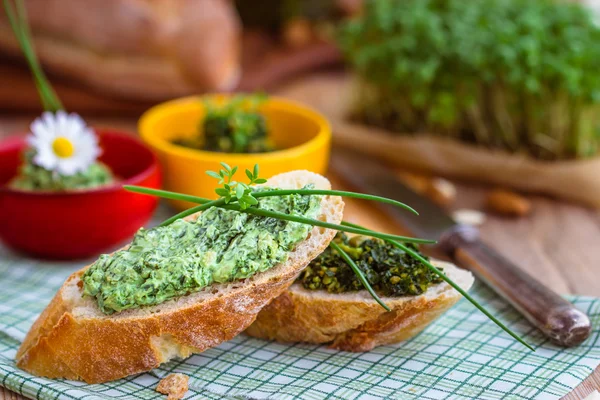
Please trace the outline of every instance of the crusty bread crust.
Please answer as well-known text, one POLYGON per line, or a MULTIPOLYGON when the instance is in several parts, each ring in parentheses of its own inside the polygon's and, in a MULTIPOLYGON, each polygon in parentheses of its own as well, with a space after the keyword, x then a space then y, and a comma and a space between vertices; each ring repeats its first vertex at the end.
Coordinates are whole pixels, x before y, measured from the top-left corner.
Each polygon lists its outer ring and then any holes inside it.
MULTIPOLYGON (((236 86, 240 77, 240 44, 241 28, 235 8, 229 0, 174 0, 168 1, 134 0, 26 0, 26 5, 38 57, 48 71, 72 78, 105 93, 139 100, 159 100, 206 91, 230 90, 236 86)), ((22 56, 21 51, 4 14, 0 12, 0 52, 14 56, 22 56)))
MULTIPOLYGON (((341 350, 357 352, 368 351, 377 346, 400 342, 413 337, 460 299, 461 295, 446 282, 429 287, 428 291, 419 296, 387 297, 382 298, 393 311, 387 312, 364 291, 341 294, 331 294, 324 291, 305 290, 301 284, 295 283, 285 292, 261 310, 255 322, 246 330, 247 334, 254 337, 285 342, 329 343, 330 347, 341 350)), ((459 269, 452 264, 436 261, 435 264, 443 268, 445 273, 465 291, 473 284, 474 279, 470 272, 459 269)))
MULTIPOLYGON (((32 327, 16 355, 17 366, 33 374, 50 378, 80 379, 90 383, 105 382, 152 369, 175 357, 186 357, 215 346, 236 336, 253 322, 261 308, 284 291, 308 263, 325 249, 335 234, 333 230, 314 227, 306 240, 298 244, 285 262, 250 278, 225 284, 214 284, 198 292, 165 302, 155 306, 128 310, 109 316, 102 313, 93 299, 81 295, 80 278, 85 268, 71 275, 32 327)), ((330 184, 324 177, 307 171, 295 171, 278 175, 270 179, 266 185, 283 188, 300 188, 311 182, 319 189, 330 189, 330 184)), ((344 203, 338 196, 322 196, 320 219, 335 224, 341 223, 344 203)))

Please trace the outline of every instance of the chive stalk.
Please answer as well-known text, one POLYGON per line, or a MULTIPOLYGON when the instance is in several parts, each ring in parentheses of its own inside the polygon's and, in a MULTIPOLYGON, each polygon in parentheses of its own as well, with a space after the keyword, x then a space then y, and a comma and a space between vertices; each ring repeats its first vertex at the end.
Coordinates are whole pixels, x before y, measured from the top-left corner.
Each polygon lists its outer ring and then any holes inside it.
POLYGON ((33 76, 34 80, 43 108, 48 111, 54 112, 65 109, 48 80, 36 56, 27 20, 27 15, 23 0, 15 0, 16 8, 16 13, 9 0, 3 0, 4 9, 7 15, 10 26, 20 46, 33 76))
POLYGON ((334 241, 331 241, 329 246, 337 252, 338 252, 343 259, 348 264, 364 287, 370 294, 373 298, 378 303, 387 311, 391 311, 390 307, 386 305, 383 301, 376 293, 369 283, 367 279, 351 257, 334 241))
POLYGON ((242 210, 238 205, 228 205, 219 207, 227 209, 251 214, 260 216, 301 223, 313 226, 317 226, 343 232, 361 235, 366 235, 378 238, 384 240, 398 240, 410 243, 435 244, 435 241, 426 239, 415 238, 370 231, 368 230, 339 225, 318 220, 299 216, 270 211, 257 208, 250 208, 242 210))
POLYGON ((225 204, 225 199, 218 199, 216 200, 207 202, 199 206, 193 207, 186 210, 173 216, 162 222, 159 226, 167 226, 179 219, 184 218, 195 213, 204 211, 211 207, 219 206, 225 204))
MULTIPOLYGON (((252 196, 256 198, 289 195, 295 194, 304 195, 328 195, 355 198, 359 199, 375 201, 396 206, 404 209, 418 215, 418 212, 411 207, 401 202, 383 197, 361 193, 347 191, 315 189, 278 189, 274 190, 259 192, 253 192, 252 196)), ((206 198, 190 195, 180 194, 180 193, 137 186, 127 185, 123 185, 125 189, 133 192, 157 196, 174 200, 178 200, 196 203, 202 203, 207 201, 206 198)))
MULTIPOLYGON (((388 239, 412 243, 418 243, 431 244, 436 242, 431 240, 402 236, 376 232, 340 225, 300 216, 271 211, 258 208, 250 208, 242 209, 238 204, 234 203, 227 204, 219 203, 217 207, 259 216, 272 218, 311 225, 344 232, 376 237, 383 240, 388 239)), ((125 189, 133 192, 161 197, 176 200, 189 201, 205 205, 212 201, 208 199, 200 197, 180 194, 161 190, 125 185, 125 189)), ((173 221, 184 216, 190 215, 194 212, 200 211, 199 207, 194 211, 191 209, 185 211, 172 217, 160 225, 167 225, 167 221, 173 221)), ((276 189, 270 193, 277 193, 276 189)), ((337 192, 332 190, 327 193, 337 192)))
MULTIPOLYGON (((386 240, 396 247, 404 251, 428 267, 428 268, 451 286, 470 302, 480 311, 490 319, 498 326, 515 339, 534 352, 536 350, 513 332, 484 308, 463 289, 449 278, 442 272, 417 252, 397 241, 393 240, 386 240)), ((369 231, 368 229, 356 224, 343 221, 342 224, 348 226, 363 229, 369 231)))

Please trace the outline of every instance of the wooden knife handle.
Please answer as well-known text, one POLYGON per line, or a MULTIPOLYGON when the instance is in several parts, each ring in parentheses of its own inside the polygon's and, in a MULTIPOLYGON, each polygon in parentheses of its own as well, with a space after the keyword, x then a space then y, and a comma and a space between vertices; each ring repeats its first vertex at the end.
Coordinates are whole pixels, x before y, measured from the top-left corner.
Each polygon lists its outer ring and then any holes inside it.
POLYGON ((566 347, 575 346, 583 342, 591 334, 591 324, 588 316, 573 305, 545 286, 480 240, 477 229, 465 226, 459 226, 441 238, 440 243, 453 258, 458 265, 472 272, 505 299, 556 344, 566 347))

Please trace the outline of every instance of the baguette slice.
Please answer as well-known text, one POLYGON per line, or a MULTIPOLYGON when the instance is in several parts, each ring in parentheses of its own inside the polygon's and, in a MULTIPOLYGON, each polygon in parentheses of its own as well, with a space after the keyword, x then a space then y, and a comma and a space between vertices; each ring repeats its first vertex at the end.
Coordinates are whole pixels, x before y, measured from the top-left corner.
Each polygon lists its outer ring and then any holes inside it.
MULTIPOLYGON (((89 383, 105 382, 152 369, 174 357, 187 357, 229 340, 244 330, 253 322, 261 308, 284 291, 308 263, 325 249, 336 233, 332 230, 314 227, 306 240, 299 243, 285 262, 247 279, 224 284, 214 284, 200 291, 154 306, 128 310, 108 316, 101 312, 93 298, 82 297, 80 278, 85 268, 71 275, 32 327, 16 355, 17 365, 32 374, 51 378, 62 378, 83 380, 89 383)), ((330 189, 330 182, 322 176, 306 171, 295 171, 278 175, 270 179, 266 185, 282 188, 300 188, 311 182, 320 189, 330 189)), ((341 223, 344 203, 338 196, 323 196, 319 220, 337 224, 341 223)))
MULTIPOLYGON (((457 302, 462 296, 445 282, 431 286, 425 293, 417 296, 382 297, 382 299, 393 311, 387 312, 373 300, 366 290, 350 293, 334 294, 321 290, 307 290, 299 283, 295 283, 284 293, 261 310, 255 322, 246 330, 247 334, 254 337, 285 342, 329 343, 331 348, 356 352, 368 351, 377 346, 404 341, 418 334, 430 323, 457 302)), ((435 261, 434 264, 442 268, 448 277, 465 290, 469 289, 475 280, 470 272, 460 269, 449 263, 435 261)))

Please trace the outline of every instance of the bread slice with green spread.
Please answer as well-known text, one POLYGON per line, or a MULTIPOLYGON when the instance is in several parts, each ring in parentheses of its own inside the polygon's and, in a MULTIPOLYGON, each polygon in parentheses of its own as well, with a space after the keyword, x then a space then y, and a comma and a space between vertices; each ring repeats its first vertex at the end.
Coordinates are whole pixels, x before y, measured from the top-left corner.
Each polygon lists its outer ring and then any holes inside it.
MULTIPOLYGON (((446 282, 433 284, 422 294, 380 298, 392 309, 389 313, 377 303, 366 290, 337 293, 331 293, 325 290, 311 290, 304 287, 302 283, 296 282, 285 292, 260 311, 256 321, 245 331, 249 336, 282 342, 302 342, 322 344, 327 343, 332 348, 346 351, 359 352, 369 351, 377 346, 402 342, 416 335, 458 301, 462 296, 446 282)), ((444 273, 464 290, 468 290, 473 283, 474 279, 471 273, 446 262, 434 261, 433 264, 443 269, 444 273)))
MULTIPOLYGON (((335 231, 316 227, 308 228, 307 235, 291 248, 284 260, 270 268, 244 278, 222 283, 214 282, 198 291, 161 301, 147 292, 136 292, 128 286, 116 295, 108 290, 105 294, 94 283, 94 273, 85 273, 89 266, 71 275, 32 327, 16 355, 17 365, 32 374, 45 377, 83 380, 89 383, 105 382, 152 369, 162 363, 177 357, 183 358, 215 346, 234 337, 248 327, 262 308, 286 289, 293 282, 304 267, 324 250, 335 235, 335 231), (97 296, 84 295, 84 290, 97 296), (148 305, 138 307, 137 303, 148 305)), ((296 171, 272 177, 265 186, 281 188, 301 188, 311 184, 317 189, 330 189, 330 184, 324 177, 305 171, 296 171)), ((341 223, 344 204, 339 196, 320 196, 315 218, 337 224, 341 223)), ((99 260, 110 266, 111 260, 117 260, 117 252, 99 260)), ((121 249, 134 258, 137 245, 134 239, 134 246, 121 249)), ((135 269, 129 269, 122 275, 135 274, 135 269)), ((200 232, 201 238, 209 234, 206 228, 200 232)), ((180 260, 173 258, 169 262, 179 266, 180 260)), ((115 276, 105 276, 107 286, 115 276)), ((194 215, 187 218, 191 222, 200 216, 194 215)), ((149 284, 140 284, 139 288, 146 290, 149 284)), ((228 247, 236 246, 234 237, 228 247)), ((235 271, 247 271, 243 265, 235 271)), ((155 273, 160 278, 162 272, 159 268, 155 273)), ((152 258, 146 258, 145 262, 151 262, 152 258)))

